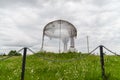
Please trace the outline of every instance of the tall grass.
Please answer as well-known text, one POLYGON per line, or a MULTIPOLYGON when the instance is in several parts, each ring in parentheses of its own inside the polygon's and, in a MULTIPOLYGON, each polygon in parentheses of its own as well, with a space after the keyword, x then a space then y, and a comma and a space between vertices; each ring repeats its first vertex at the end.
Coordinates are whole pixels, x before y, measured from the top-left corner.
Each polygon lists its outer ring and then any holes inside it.
MULTIPOLYGON (((64 53, 60 54, 48 53, 36 53, 36 54, 28 56, 27 55, 26 63, 25 80, 102 80, 101 75, 101 68, 99 56, 92 55, 88 56, 84 54, 84 55, 80 53, 64 53), (73 60, 71 61, 65 62, 68 60, 73 60), (58 61, 53 61, 56 60, 58 61), (88 57, 85 57, 86 56, 88 57), (82 58, 83 57, 85 58, 82 58)), ((16 56, 18 57, 13 57, 3 61, 0 61, 0 80, 20 80, 21 72, 21 70, 22 56, 16 56)), ((108 79, 109 80, 120 80, 120 66, 119 68, 120 61, 120 57, 112 56, 105 56, 105 65, 106 75, 108 79)))

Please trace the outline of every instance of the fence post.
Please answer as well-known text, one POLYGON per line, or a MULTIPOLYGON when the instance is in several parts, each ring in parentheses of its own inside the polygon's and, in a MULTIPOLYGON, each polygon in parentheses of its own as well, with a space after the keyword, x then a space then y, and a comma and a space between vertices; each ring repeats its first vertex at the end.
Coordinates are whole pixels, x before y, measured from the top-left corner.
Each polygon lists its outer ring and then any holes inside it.
POLYGON ((23 51, 24 49, 23 53, 22 66, 21 79, 22 80, 24 80, 25 69, 26 59, 27 47, 24 47, 23 51))
POLYGON ((102 72, 102 76, 103 80, 105 80, 106 77, 105 74, 104 61, 104 56, 103 49, 103 45, 98 46, 100 47, 100 59, 102 72))

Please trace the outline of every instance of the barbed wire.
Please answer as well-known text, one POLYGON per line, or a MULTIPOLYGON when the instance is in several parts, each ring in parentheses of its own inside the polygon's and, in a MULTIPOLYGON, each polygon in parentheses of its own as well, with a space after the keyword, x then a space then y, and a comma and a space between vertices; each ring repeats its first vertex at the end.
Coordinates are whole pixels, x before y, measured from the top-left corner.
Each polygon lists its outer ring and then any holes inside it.
POLYGON ((93 53, 93 52, 99 48, 99 46, 97 47, 90 52, 89 54, 93 53))
POLYGON ((37 53, 31 49, 27 47, 28 50, 34 54, 37 53))
MULTIPOLYGON (((77 57, 70 59, 66 60, 62 60, 54 59, 47 58, 44 56, 40 54, 38 54, 34 51, 31 49, 27 47, 26 48, 31 52, 36 55, 36 56, 48 61, 57 62, 70 62, 82 59, 87 57, 92 54, 95 54, 93 52, 97 50, 100 46, 97 47, 87 54, 84 55, 83 53, 84 56, 80 56, 79 58, 77 57)), ((115 55, 120 56, 120 55, 107 48, 104 46, 103 46, 106 50, 114 54, 115 55)), ((4 60, 8 59, 14 56, 6 56, 8 57, 0 58, 1 61, 4 60)), ((23 50, 25 49, 23 48, 22 48, 16 52, 18 52, 18 53, 22 51, 23 50)), ((82 54, 81 53, 81 55, 82 55, 82 54)))
POLYGON ((106 50, 117 56, 120 56, 120 55, 107 48, 104 46, 103 46, 106 50))
POLYGON ((25 48, 21 48, 21 49, 17 51, 19 53, 20 52, 25 48))

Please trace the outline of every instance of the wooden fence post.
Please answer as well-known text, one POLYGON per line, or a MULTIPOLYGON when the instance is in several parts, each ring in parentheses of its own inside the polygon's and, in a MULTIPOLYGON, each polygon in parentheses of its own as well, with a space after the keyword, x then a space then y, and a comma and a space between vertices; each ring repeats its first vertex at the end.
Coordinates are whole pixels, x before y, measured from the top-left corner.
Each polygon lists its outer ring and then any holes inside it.
POLYGON ((107 79, 106 78, 105 74, 104 61, 104 56, 103 49, 103 45, 98 46, 100 47, 100 60, 101 64, 102 76, 103 80, 107 79))
POLYGON ((24 80, 25 70, 26 58, 27 51, 27 47, 24 47, 23 55, 22 64, 22 69, 21 76, 21 80, 24 80))

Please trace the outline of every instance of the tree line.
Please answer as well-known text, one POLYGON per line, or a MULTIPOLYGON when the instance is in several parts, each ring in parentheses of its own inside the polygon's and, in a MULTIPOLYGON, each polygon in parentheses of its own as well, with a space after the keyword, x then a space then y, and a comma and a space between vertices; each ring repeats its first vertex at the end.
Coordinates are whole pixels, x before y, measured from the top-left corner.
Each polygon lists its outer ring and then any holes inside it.
POLYGON ((0 56, 21 56, 21 53, 19 53, 15 50, 11 50, 7 55, 6 53, 0 54, 0 56))

